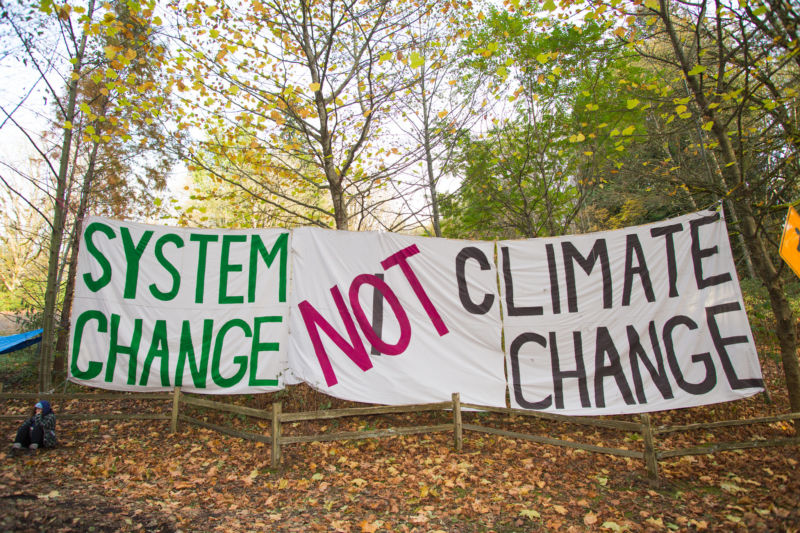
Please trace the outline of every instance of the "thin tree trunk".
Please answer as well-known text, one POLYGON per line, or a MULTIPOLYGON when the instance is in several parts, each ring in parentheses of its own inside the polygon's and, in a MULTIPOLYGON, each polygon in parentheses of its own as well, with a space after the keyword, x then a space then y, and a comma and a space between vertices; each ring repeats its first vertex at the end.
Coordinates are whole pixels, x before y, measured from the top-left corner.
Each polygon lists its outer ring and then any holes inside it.
MULTIPOLYGON (((701 127, 699 123, 699 116, 695 116, 695 128, 697 135, 701 154, 712 182, 716 184, 718 180, 726 192, 730 190, 716 156, 713 152, 706 150, 701 127), (713 169, 710 167, 713 162, 713 169)), ((749 279, 756 279, 755 271, 749 249, 745 244, 743 232, 739 229, 736 236, 745 264, 749 279)), ((739 217, 732 201, 726 198, 724 202, 734 226, 738 228, 740 227, 739 217)), ((689 96, 693 96, 685 80, 684 85, 689 96)))
POLYGON ((81 191, 81 197, 74 227, 72 244, 70 248, 71 253, 67 277, 67 285, 65 290, 64 303, 61 315, 55 351, 54 372, 59 373, 65 371, 70 325, 71 309, 74 291, 80 241, 84 219, 88 209, 89 198, 92 185, 99 143, 94 142, 89 161, 89 165, 85 174, 81 191))
POLYGON ((349 219, 345 202, 343 189, 341 186, 341 179, 337 176, 334 178, 329 178, 331 199, 332 199, 334 214, 336 229, 341 230, 349 230, 349 219))
POLYGON ((430 107, 426 91, 426 85, 425 83, 427 72, 423 64, 420 76, 420 86, 423 120, 423 148, 425 155, 425 160, 432 213, 432 223, 435 237, 442 237, 441 233, 439 209, 433 158, 432 151, 430 130, 431 126, 430 107))
POLYGON ((770 259, 768 250, 762 237, 758 234, 756 222, 745 199, 741 204, 741 211, 745 213, 741 218, 742 226, 742 231, 750 248, 758 276, 767 289, 776 324, 776 333, 780 346, 782 366, 792 412, 800 412, 800 365, 798 361, 797 348, 796 322, 786 295, 783 282, 775 266, 770 259))
POLYGON ((767 289, 776 323, 776 332, 781 349, 781 358, 791 410, 800 413, 800 366, 797 353, 797 337, 794 317, 784 290, 782 281, 762 237, 759 233, 756 219, 752 212, 752 198, 748 183, 744 181, 741 168, 730 138, 715 109, 711 108, 697 76, 688 74, 692 68, 671 18, 670 0, 660 0, 660 8, 659 15, 667 32, 674 52, 680 64, 694 100, 701 112, 712 124, 711 131, 718 143, 724 165, 722 177, 728 180, 727 184, 736 188, 734 205, 740 217, 741 231, 750 254, 757 275, 767 289))
MULTIPOLYGON (((66 216, 65 205, 70 156, 72 144, 72 128, 64 129, 64 138, 62 143, 59 168, 56 185, 53 224, 50 242, 50 250, 48 264, 47 287, 46 286, 42 338, 39 371, 39 392, 48 392, 52 385, 52 365, 58 296, 59 290, 58 284, 61 249, 66 216)), ((74 124, 76 103, 78 91, 78 82, 87 41, 87 35, 84 31, 76 51, 75 62, 73 68, 73 75, 68 85, 67 104, 65 110, 64 120, 74 124)), ((94 0, 90 0, 87 14, 90 21, 93 15, 94 0)))

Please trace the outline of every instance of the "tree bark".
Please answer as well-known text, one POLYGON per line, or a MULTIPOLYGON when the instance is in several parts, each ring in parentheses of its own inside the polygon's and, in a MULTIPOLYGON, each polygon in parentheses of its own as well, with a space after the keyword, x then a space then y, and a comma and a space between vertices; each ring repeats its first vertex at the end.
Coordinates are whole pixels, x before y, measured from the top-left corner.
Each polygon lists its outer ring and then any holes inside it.
MULTIPOLYGON (((47 282, 45 298, 42 340, 39 367, 39 392, 48 392, 52 386, 52 365, 58 297, 59 289, 58 285, 62 243, 66 217, 65 205, 67 188, 67 181, 72 143, 72 129, 65 127, 60 156, 59 169, 57 177, 54 207, 53 226, 50 241, 47 282)), ((76 49, 75 61, 72 72, 77 75, 69 80, 64 120, 72 123, 74 119, 78 90, 78 83, 88 35, 84 32, 76 49)), ((90 0, 87 12, 88 18, 92 18, 95 2, 90 0)))
POLYGON ((767 289, 771 306, 776 322, 776 334, 779 342, 782 366, 792 412, 800 412, 800 365, 798 361, 797 348, 796 321, 786 296, 783 282, 769 255, 768 250, 762 237, 758 234, 756 221, 750 212, 750 208, 745 199, 741 206, 740 211, 744 211, 741 221, 742 232, 750 249, 758 277, 767 289))
POLYGON ((53 369, 56 374, 65 370, 69 335, 72 299, 73 299, 78 258, 80 239, 82 233, 83 221, 86 216, 93 179, 99 144, 95 142, 90 155, 88 168, 84 176, 81 192, 81 199, 76 215, 72 244, 70 248, 70 260, 68 268, 67 281, 64 297, 64 302, 58 332, 53 369))
POLYGON ((671 0, 660 0, 660 7, 658 14, 663 23, 694 100, 703 115, 712 122, 711 133, 718 142, 722 160, 724 164, 722 177, 734 192, 734 204, 740 218, 741 230, 757 275, 767 289, 776 323, 776 331, 781 351, 781 358, 791 410, 800 413, 800 365, 797 354, 797 337, 794 317, 785 294, 782 281, 762 236, 759 232, 757 221, 752 211, 752 202, 750 186, 743 176, 740 164, 723 122, 708 100, 698 76, 689 74, 693 66, 690 62, 671 19, 671 0))
POLYGON ((424 64, 421 68, 420 83, 421 104, 422 108, 423 122, 422 126, 423 132, 423 148, 425 156, 425 162, 432 214, 432 224, 435 237, 442 237, 441 231, 438 197, 432 150, 430 104, 426 90, 426 80, 427 72, 424 64))

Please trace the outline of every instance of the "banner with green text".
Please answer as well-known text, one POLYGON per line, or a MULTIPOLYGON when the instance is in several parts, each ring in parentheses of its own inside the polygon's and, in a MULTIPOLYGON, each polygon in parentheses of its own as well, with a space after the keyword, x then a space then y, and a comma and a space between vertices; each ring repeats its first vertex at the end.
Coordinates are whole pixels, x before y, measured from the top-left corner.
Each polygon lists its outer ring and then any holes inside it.
POLYGON ((159 391, 181 386, 183 390, 213 394, 275 391, 283 388, 287 368, 288 296, 290 232, 283 230, 208 230, 162 227, 90 217, 86 222, 80 249, 71 327, 70 380, 112 390, 159 391))
POLYGON ((70 380, 112 390, 168 390, 179 384, 186 391, 213 394, 268 392, 299 381, 341 399, 382 404, 409 404, 445 401, 458 391, 464 402, 489 406, 510 406, 573 415, 636 413, 716 403, 746 397, 763 390, 760 367, 744 306, 722 212, 708 210, 648 225, 592 234, 524 240, 486 242, 310 228, 287 230, 205 230, 161 227, 93 217, 87 220, 80 249, 71 329, 70 380))

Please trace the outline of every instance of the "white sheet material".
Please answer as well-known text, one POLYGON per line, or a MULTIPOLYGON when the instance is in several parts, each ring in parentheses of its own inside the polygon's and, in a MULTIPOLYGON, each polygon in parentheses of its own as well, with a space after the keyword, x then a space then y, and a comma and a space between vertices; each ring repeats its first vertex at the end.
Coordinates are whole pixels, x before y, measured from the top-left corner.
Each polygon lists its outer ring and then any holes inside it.
POLYGON ((289 232, 282 230, 259 230, 215 231, 143 225, 90 216, 86 223, 79 254, 78 275, 72 313, 70 380, 112 390, 169 390, 179 383, 187 391, 220 394, 273 391, 283 388, 283 373, 287 371, 286 353, 288 325, 289 232), (180 359, 184 370, 176 375, 180 359))
POLYGON ((87 220, 80 250, 71 328, 70 380, 117 391, 168 390, 179 384, 184 390, 212 394, 268 392, 303 381, 333 397, 380 404, 409 404, 446 401, 457 391, 465 403, 504 407, 507 385, 513 407, 583 415, 643 412, 729 401, 763 391, 760 369, 735 270, 724 222, 718 212, 705 211, 645 226, 585 235, 493 243, 317 229, 213 231, 143 225, 93 217, 87 220))
POLYGON ((494 406, 505 406, 505 381, 500 340, 500 313, 496 293, 496 274, 493 264, 493 243, 414 237, 373 232, 359 233, 300 228, 293 232, 293 258, 292 309, 289 360, 293 373, 314 387, 336 397, 357 401, 392 404, 424 403, 450 400, 452 392, 460 392, 462 401, 494 406), (481 301, 488 296, 495 304, 478 315, 464 309, 460 295, 456 263, 460 253, 462 257, 464 288, 468 284, 471 298, 481 301), (382 328, 373 328, 376 321, 373 315, 376 289, 382 296, 382 328), (355 307, 361 307, 361 323, 354 315, 355 307), (372 354, 374 346, 381 355, 372 354), (469 255, 483 258, 483 263, 469 255))
POLYGON ((499 242, 498 261, 501 265, 505 332, 511 402, 514 407, 542 409, 565 414, 598 414, 633 413, 716 403, 745 397, 762 390, 761 372, 742 299, 724 222, 717 212, 707 211, 640 227, 561 238, 499 242))

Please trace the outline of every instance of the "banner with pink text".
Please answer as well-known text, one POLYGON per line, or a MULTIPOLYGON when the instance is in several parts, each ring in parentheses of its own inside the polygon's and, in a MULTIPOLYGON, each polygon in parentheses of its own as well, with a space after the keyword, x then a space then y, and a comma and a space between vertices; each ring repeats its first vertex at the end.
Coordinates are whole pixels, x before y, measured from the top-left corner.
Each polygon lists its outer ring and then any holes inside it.
POLYGON ((185 390, 209 394, 270 392, 301 381, 332 396, 348 400, 384 404, 409 404, 446 401, 457 391, 465 403, 504 407, 508 390, 512 407, 581 415, 643 412, 736 400, 763 390, 760 368, 742 299, 722 213, 709 210, 649 225, 606 232, 554 238, 484 242, 308 228, 289 230, 207 230, 163 227, 90 217, 86 222, 80 249, 71 327, 70 380, 107 389, 141 391, 168 390, 179 385, 185 390))
POLYGON ((496 294, 496 273, 493 262, 494 243, 425 238, 373 232, 347 232, 306 228, 293 230, 292 243, 293 272, 291 305, 289 363, 294 376, 335 397, 364 402, 392 404, 426 403, 450 400, 453 392, 460 392, 462 401, 491 406, 504 406, 506 385, 502 352, 500 311, 496 294))

